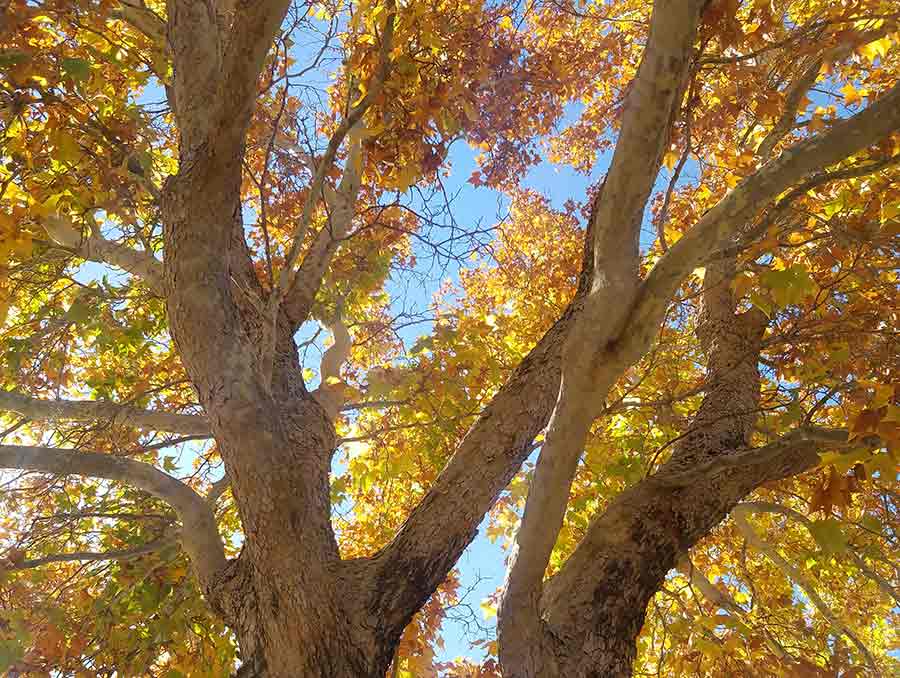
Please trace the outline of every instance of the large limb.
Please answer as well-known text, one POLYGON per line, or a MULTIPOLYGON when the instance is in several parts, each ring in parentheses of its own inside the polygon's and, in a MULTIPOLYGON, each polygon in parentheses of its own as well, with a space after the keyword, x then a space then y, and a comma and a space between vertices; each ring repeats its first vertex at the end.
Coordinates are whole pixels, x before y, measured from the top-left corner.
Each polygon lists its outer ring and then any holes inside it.
POLYGON ((742 229, 752 222, 763 208, 782 193, 811 175, 843 160, 883 139, 900 128, 900 82, 860 113, 836 124, 828 131, 793 145, 741 182, 701 218, 656 264, 644 280, 622 336, 634 347, 648 346, 656 335, 659 325, 673 295, 685 277, 713 253, 738 240, 742 229))
POLYGON ((347 562, 348 569, 359 568, 369 574, 367 586, 371 609, 378 609, 386 628, 402 630, 414 613, 440 584, 477 533, 478 525, 531 451, 534 438, 544 427, 553 410, 559 390, 562 345, 572 323, 573 311, 571 306, 523 360, 467 433, 445 468, 389 544, 371 560, 347 562))
MULTIPOLYGON (((532 436, 542 428, 553 408, 558 390, 560 346, 572 323, 574 308, 570 310, 532 352, 466 437, 444 472, 392 541, 376 558, 379 585, 396 582, 401 595, 380 603, 388 621, 408 619, 408 611, 423 601, 474 535, 484 513, 524 458, 532 436), (443 519, 447 514, 458 519, 449 527, 443 519), (397 581, 399 571, 411 573, 397 581)), ((778 169, 767 166, 760 171, 766 176, 744 188, 738 197, 742 212, 722 225, 714 217, 736 213, 732 207, 704 217, 705 232, 733 233, 743 226, 744 214, 752 214, 793 182, 802 179, 817 162, 837 162, 859 148, 864 148, 896 127, 896 106, 891 110, 891 100, 885 98, 869 108, 882 107, 860 119, 856 116, 813 141, 798 145, 803 152, 798 160, 793 149, 775 163, 778 169), (891 120, 882 120, 873 128, 867 123, 887 112, 891 120)), ((680 254, 671 252, 663 259, 667 263, 642 284, 637 306, 620 337, 628 339, 609 348, 626 356, 625 364, 641 354, 652 341, 666 305, 679 282, 703 259, 709 243, 702 237, 694 237, 688 264, 679 261, 680 254)), ((791 439, 791 448, 805 448, 803 442, 791 439)), ((816 459, 814 451, 811 460, 797 470, 808 468, 816 459)), ((815 450, 825 444, 817 441, 815 450)))
MULTIPOLYGON (((636 207, 649 194, 668 135, 672 109, 678 105, 700 4, 662 2, 654 37, 654 49, 642 63, 639 84, 634 86, 622 132, 623 150, 618 151, 599 205, 612 193, 613 204, 602 205, 591 220, 582 279, 577 300, 526 357, 468 433, 443 472, 391 542, 370 564, 376 569, 371 591, 388 627, 403 626, 441 581, 477 532, 477 525, 530 451, 534 436, 544 427, 555 407, 560 391, 560 358, 564 341, 592 289, 596 307, 600 296, 612 297, 637 285, 637 243, 641 211, 636 207), (595 241, 602 247, 617 247, 620 258, 607 251, 597 256, 603 266, 610 266, 609 287, 593 274, 595 241), (613 203, 620 199, 632 207, 623 224, 613 203), (675 22, 677 30, 668 34, 659 28, 666 18, 675 22), (661 100, 664 113, 658 113, 661 100), (449 524, 445 516, 454 516, 449 524)), ((608 323, 591 335, 591 348, 604 345, 602 339, 616 323, 608 323)))
POLYGON ((48 421, 109 422, 148 430, 163 431, 187 435, 206 436, 210 434, 209 423, 201 416, 140 409, 111 402, 64 400, 43 400, 7 391, 0 391, 0 410, 15 412, 31 420, 48 421))
POLYGON ((220 30, 228 33, 222 40, 223 55, 217 114, 215 120, 215 128, 225 149, 235 144, 242 144, 245 132, 254 108, 257 94, 258 78, 274 39, 291 4, 290 0, 250 0, 238 3, 233 0, 220 1, 219 11, 229 14, 225 21, 220 18, 220 30), (228 31, 228 19, 232 24, 228 31))
POLYGON ((125 483, 149 493, 172 506, 181 520, 183 545, 191 560, 205 591, 210 591, 226 565, 224 550, 212 509, 207 501, 188 486, 151 465, 131 459, 100 453, 40 447, 1 445, 0 450, 0 467, 62 475, 78 475, 105 479, 125 483))
POLYGON ((162 196, 168 317, 176 346, 206 414, 226 468, 245 535, 244 550, 216 594, 214 605, 239 638, 244 659, 251 665, 268 662, 269 676, 310 673, 336 630, 346 628, 348 596, 335 588, 333 572, 339 557, 330 517, 329 472, 335 441, 334 427, 319 403, 305 390, 290 324, 282 313, 278 318, 273 351, 261 351, 260 340, 269 319, 263 290, 255 274, 244 238, 240 193, 245 131, 254 102, 257 75, 288 2, 238 2, 226 40, 195 48, 193 44, 230 23, 207 2, 170 1, 169 34, 175 65, 175 117, 180 131, 179 174, 168 179, 162 196), (216 96, 206 96, 203 73, 216 79, 216 96), (283 624, 284 618, 296 619, 298 624, 283 624))
POLYGON ((643 212, 668 142, 672 123, 678 111, 693 58, 694 42, 703 2, 655 2, 648 43, 628 95, 621 131, 609 171, 591 216, 593 257, 591 286, 577 314, 563 354, 563 373, 559 396, 542 448, 510 559, 498 627, 504 671, 513 676, 550 675, 553 659, 541 625, 539 605, 544 574, 563 521, 571 485, 590 425, 602 409, 607 393, 627 365, 609 358, 607 347, 619 334, 638 287, 639 237, 643 212))
POLYGON ((698 335, 708 358, 706 395, 691 425, 659 472, 621 493, 591 524, 586 535, 559 573, 546 584, 540 608, 554 646, 560 673, 581 677, 593 670, 609 676, 629 676, 635 653, 635 639, 643 623, 646 606, 678 559, 712 529, 748 493, 760 485, 805 471, 819 463, 818 452, 851 446, 846 432, 802 428, 767 446, 755 449, 748 446, 758 407, 760 379, 756 369, 766 318, 754 310, 738 314, 729 286, 732 262, 721 260, 707 269, 698 335))

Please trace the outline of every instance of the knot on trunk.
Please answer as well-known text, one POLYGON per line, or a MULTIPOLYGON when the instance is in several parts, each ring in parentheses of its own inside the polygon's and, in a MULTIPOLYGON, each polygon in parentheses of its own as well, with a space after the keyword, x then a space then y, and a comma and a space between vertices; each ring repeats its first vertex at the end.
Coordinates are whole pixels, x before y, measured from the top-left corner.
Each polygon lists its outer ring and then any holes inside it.
POLYGON ((250 619, 255 618, 256 593, 252 580, 251 569, 243 559, 239 557, 228 562, 215 579, 208 584, 204 592, 211 607, 226 623, 236 631, 240 632, 250 619))

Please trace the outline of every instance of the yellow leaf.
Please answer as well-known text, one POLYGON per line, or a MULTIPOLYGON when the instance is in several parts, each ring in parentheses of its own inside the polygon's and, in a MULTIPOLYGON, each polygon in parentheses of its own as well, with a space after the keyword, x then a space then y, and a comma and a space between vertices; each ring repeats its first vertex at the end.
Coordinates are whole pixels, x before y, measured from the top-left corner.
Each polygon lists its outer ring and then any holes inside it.
POLYGON ((849 106, 860 103, 862 96, 865 92, 858 91, 851 83, 848 83, 844 86, 840 90, 844 97, 845 104, 849 106))
POLYGON ((72 164, 78 161, 82 154, 81 148, 75 138, 64 132, 60 132, 56 137, 54 141, 54 145, 56 149, 56 158, 60 161, 67 164, 72 164))
POLYGON ((866 57, 870 62, 874 61, 877 57, 885 57, 892 44, 892 42, 889 36, 885 36, 885 37, 862 46, 858 49, 859 53, 866 57))
POLYGON ((663 159, 663 163, 666 168, 670 171, 673 169, 678 159, 677 151, 673 150, 669 150, 665 155, 663 159))
POLYGON ((513 30, 514 26, 510 17, 505 15, 499 22, 500 27, 507 30, 513 30))

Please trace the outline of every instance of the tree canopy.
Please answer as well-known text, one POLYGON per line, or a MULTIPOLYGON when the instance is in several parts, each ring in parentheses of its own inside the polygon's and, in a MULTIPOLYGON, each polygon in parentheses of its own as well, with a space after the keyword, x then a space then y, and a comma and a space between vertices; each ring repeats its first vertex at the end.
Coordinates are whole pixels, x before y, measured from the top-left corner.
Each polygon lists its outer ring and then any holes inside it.
POLYGON ((900 486, 900 305, 900 11, 885 0, 529 0, 323 0, 9 0, 0 17, 0 501, 0 669, 36 676, 225 676, 243 664, 247 675, 500 676, 584 675, 889 676, 900 670, 900 486), (486 535, 509 549, 507 582, 480 608, 500 625, 475 637, 482 659, 443 660, 441 624, 466 595, 454 564, 486 518, 486 535), (562 199, 527 178, 546 162, 580 173, 593 188, 562 199), (502 213, 493 224, 473 219, 465 200, 479 191, 499 196, 502 213), (475 155, 476 171, 462 175, 454 149, 475 155))

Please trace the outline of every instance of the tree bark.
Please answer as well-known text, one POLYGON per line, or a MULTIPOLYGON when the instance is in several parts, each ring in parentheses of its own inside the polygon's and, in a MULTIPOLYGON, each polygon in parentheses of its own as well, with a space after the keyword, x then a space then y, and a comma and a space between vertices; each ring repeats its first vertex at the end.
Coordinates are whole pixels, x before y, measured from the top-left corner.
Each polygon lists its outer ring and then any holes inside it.
MULTIPOLYGON (((529 638, 501 632, 500 655, 507 677, 568 676, 583 678, 598 676, 630 676, 636 652, 635 641, 644 621, 646 606, 677 559, 715 526, 740 499, 760 482, 757 474, 747 474, 738 466, 715 466, 716 459, 735 450, 746 449, 758 404, 760 380, 756 365, 766 318, 756 310, 738 315, 729 285, 730 271, 728 263, 708 267, 698 335, 708 358, 708 385, 704 400, 688 431, 659 472, 622 493, 592 522, 587 535, 560 572, 543 586, 540 599, 534 599, 539 623, 529 638)), ((514 627, 517 620, 504 620, 501 606, 501 629, 514 627)))

